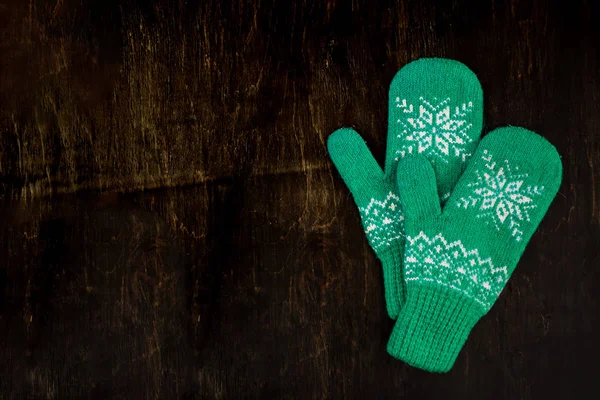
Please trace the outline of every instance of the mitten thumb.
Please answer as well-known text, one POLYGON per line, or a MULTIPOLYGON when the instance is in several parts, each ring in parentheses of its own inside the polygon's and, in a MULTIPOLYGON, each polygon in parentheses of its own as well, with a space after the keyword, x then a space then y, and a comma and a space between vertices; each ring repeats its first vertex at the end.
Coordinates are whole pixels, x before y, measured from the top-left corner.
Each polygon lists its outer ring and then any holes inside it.
POLYGON ((416 224, 420 224, 425 220, 429 220, 440 215, 441 211, 439 199, 437 191, 435 174, 432 166, 428 160, 423 156, 417 155, 409 155, 400 160, 397 172, 397 181, 400 198, 403 209, 406 229, 407 233, 413 231, 412 227, 416 224))

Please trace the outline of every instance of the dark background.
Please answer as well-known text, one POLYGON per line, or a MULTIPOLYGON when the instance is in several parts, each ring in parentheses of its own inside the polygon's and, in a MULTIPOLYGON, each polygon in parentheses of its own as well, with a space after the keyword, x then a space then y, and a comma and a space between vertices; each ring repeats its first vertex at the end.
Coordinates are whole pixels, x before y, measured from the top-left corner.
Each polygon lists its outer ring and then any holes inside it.
POLYGON ((600 366, 600 71, 598 52, 600 7, 596 1, 405 1, 228 1, 0 0, 0 399, 133 398, 149 399, 318 398, 478 398, 518 399, 579 398, 597 395, 600 366), (379 161, 383 163, 387 128, 387 88, 396 71, 413 59, 435 56, 460 59, 480 77, 485 96, 485 132, 508 123, 537 131, 556 146, 563 158, 564 172, 562 187, 506 289, 488 315, 476 326, 452 370, 443 376, 420 371, 390 357, 385 349, 393 324, 385 312, 380 265, 365 239, 353 201, 326 153, 326 137, 339 126, 351 125, 361 132, 379 161))

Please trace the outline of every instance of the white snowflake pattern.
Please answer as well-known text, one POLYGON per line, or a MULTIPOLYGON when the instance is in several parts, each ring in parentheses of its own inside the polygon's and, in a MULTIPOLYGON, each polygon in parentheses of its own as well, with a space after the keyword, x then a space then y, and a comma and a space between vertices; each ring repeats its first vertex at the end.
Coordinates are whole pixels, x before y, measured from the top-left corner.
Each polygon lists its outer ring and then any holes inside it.
POLYGON ((429 236, 422 231, 415 237, 407 237, 407 244, 405 252, 405 279, 408 285, 415 282, 440 285, 459 292, 477 302, 487 310, 491 307, 506 283, 509 276, 507 266, 496 268, 491 257, 483 257, 477 249, 467 249, 460 240, 449 241, 440 233, 429 236))
POLYGON ((504 160, 504 165, 500 166, 494 161, 491 153, 487 149, 482 156, 485 167, 484 172, 476 170, 477 180, 467 185, 473 190, 471 195, 458 201, 456 206, 464 208, 477 207, 479 212, 476 217, 486 219, 486 223, 492 222, 497 231, 503 226, 507 226, 516 241, 521 241, 523 236, 522 225, 530 220, 530 211, 536 208, 535 198, 543 194, 544 186, 525 185, 525 181, 529 175, 525 173, 518 173, 519 166, 511 167, 508 160, 504 160))
POLYGON ((433 104, 422 97, 418 99, 422 102, 418 106, 418 116, 414 104, 408 104, 406 99, 396 97, 396 107, 402 110, 402 117, 396 121, 402 126, 402 132, 397 136, 403 143, 400 149, 396 150, 396 160, 408 154, 418 154, 423 153, 429 156, 436 156, 431 158, 433 163, 437 159, 448 164, 450 157, 460 158, 464 162, 471 156, 466 146, 473 141, 468 134, 473 125, 465 118, 473 111, 473 103, 469 101, 454 107, 449 106, 451 99, 447 98, 438 103, 438 99, 434 97, 433 104))
POLYGON ((384 200, 379 200, 372 198, 367 206, 359 208, 366 234, 374 250, 376 250, 382 246, 389 246, 390 243, 403 237, 403 222, 404 218, 401 212, 400 205, 400 198, 395 194, 390 191, 384 200))

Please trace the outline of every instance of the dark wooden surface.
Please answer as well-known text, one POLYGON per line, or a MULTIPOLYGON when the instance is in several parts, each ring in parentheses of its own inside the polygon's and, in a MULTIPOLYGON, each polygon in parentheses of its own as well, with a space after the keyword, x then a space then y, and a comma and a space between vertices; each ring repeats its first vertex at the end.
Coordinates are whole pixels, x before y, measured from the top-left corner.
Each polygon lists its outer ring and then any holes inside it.
POLYGON ((231 1, 4 0, 0 5, 0 399, 133 398, 147 399, 320 398, 464 398, 515 399, 584 398, 599 394, 600 350, 600 67, 598 59, 600 8, 596 1, 523 1, 381 2, 369 1, 231 1), (388 356, 384 348, 393 325, 384 310, 380 265, 364 239, 355 205, 326 154, 326 136, 339 126, 352 125, 361 132, 381 163, 385 152, 388 86, 396 71, 410 61, 427 55, 459 59, 479 75, 484 91, 486 131, 505 124, 521 125, 545 135, 563 155, 564 175, 560 192, 496 305, 474 329, 452 372, 441 376, 414 369, 388 356))

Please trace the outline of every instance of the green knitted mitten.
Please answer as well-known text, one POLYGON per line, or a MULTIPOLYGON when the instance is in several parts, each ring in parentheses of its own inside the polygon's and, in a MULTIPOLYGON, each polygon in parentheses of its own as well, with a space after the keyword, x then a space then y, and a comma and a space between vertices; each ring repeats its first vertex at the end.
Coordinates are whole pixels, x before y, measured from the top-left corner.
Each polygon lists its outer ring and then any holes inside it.
POLYGON ((397 173, 399 192, 404 211, 407 240, 404 261, 407 298, 388 343, 387 350, 391 355, 419 368, 434 372, 446 372, 451 368, 475 323, 487 313, 506 284, 526 246, 556 194, 561 182, 562 168, 560 158, 555 148, 541 136, 522 128, 508 127, 495 130, 482 140, 467 169, 457 184, 442 213, 437 196, 434 171, 424 157, 408 157, 400 162, 397 173))
POLYGON ((483 102, 481 86, 475 74, 464 65, 456 61, 445 59, 420 59, 405 66, 397 73, 390 86, 387 152, 384 173, 371 154, 362 138, 353 129, 343 128, 333 133, 328 140, 328 148, 331 158, 351 192, 359 209, 363 226, 371 246, 382 263, 387 311, 391 318, 396 318, 404 300, 404 290, 402 284, 402 263, 404 240, 403 216, 396 186, 395 172, 398 160, 408 154, 423 154, 432 164, 436 174, 439 194, 442 200, 446 199, 463 171, 466 162, 474 151, 480 138, 483 114, 483 102))

